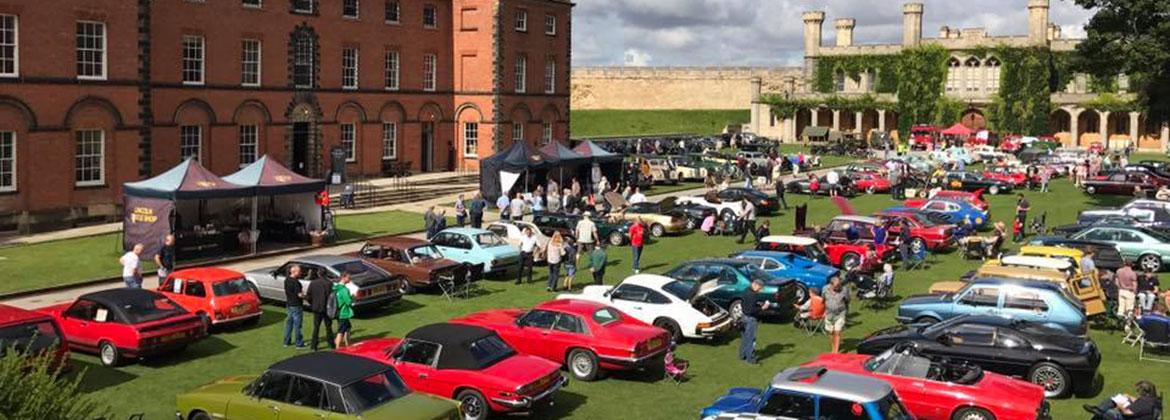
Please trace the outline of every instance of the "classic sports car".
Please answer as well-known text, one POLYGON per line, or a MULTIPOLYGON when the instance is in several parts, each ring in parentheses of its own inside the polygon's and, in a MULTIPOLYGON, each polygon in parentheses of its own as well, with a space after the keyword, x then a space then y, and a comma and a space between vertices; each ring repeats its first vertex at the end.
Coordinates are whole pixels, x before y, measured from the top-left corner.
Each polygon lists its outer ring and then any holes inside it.
POLYGON ((523 229, 530 228, 533 232, 533 236, 537 242, 537 248, 534 253, 534 261, 539 262, 543 262, 545 257, 545 250, 550 240, 550 235, 545 235, 535 224, 525 221, 500 220, 487 224, 483 229, 493 232, 502 238, 510 245, 516 249, 520 249, 524 234, 523 229))
POLYGON ((790 278, 801 282, 809 289, 822 289, 832 278, 840 274, 840 270, 829 265, 823 264, 809 258, 789 252, 749 250, 730 254, 731 258, 751 261, 759 268, 776 278, 790 278))
POLYGON ((342 272, 348 272, 353 283, 359 287, 359 291, 354 297, 353 308, 358 309, 379 307, 399 300, 402 296, 406 281, 400 276, 393 275, 378 267, 356 257, 324 255, 313 255, 295 258, 278 267, 269 267, 246 272, 245 277, 253 284, 260 298, 281 303, 285 302, 284 279, 289 275, 292 265, 300 266, 302 274, 301 279, 302 286, 306 291, 311 280, 322 277, 334 282, 338 281, 342 272))
POLYGON ((561 364, 578 380, 591 381, 599 378, 603 370, 660 369, 663 362, 662 358, 670 344, 670 337, 664 330, 647 324, 604 304, 574 299, 547 301, 529 310, 517 309, 497 309, 480 312, 454 319, 448 322, 480 326, 493 330, 517 351, 561 364))
POLYGON ((680 233, 688 230, 687 214, 676 209, 674 197, 666 198, 659 202, 645 202, 630 204, 619 194, 610 191, 604 196, 614 209, 622 209, 609 213, 612 218, 632 222, 639 219, 643 220, 650 234, 655 237, 660 237, 670 233, 680 233))
POLYGON ((916 208, 910 207, 895 207, 886 209, 886 211, 903 211, 907 209, 916 209, 920 211, 934 213, 942 215, 950 224, 957 225, 963 223, 965 219, 970 222, 972 226, 980 229, 986 227, 990 220, 990 212, 987 210, 982 210, 966 201, 935 198, 925 202, 920 206, 916 208))
POLYGON ((904 221, 910 228, 910 239, 909 244, 912 252, 918 253, 924 247, 929 250, 934 251, 943 250, 950 247, 954 242, 954 225, 947 224, 943 225, 936 224, 927 217, 915 210, 903 208, 891 208, 876 213, 874 216, 889 226, 888 236, 892 243, 900 243, 901 226, 904 221))
POLYGON ((872 377, 888 382, 894 389, 911 415, 920 420, 950 420, 954 419, 975 420, 1033 420, 1044 417, 1048 410, 1043 388, 1034 384, 983 370, 977 366, 944 358, 921 355, 913 344, 900 344, 874 356, 859 354, 823 354, 802 366, 822 366, 832 370, 872 377))
POLYGON ((1070 239, 1100 241, 1114 244, 1123 258, 1129 261, 1136 261, 1141 269, 1157 272, 1170 263, 1170 235, 1143 228, 1121 225, 1092 226, 1071 236, 1070 239))
POLYGON ((1012 183, 985 178, 982 174, 971 172, 948 172, 945 177, 944 182, 944 188, 951 190, 958 190, 971 192, 983 190, 992 195, 1011 192, 1013 188, 1012 183))
POLYGON ((71 351, 97 352, 100 362, 105 366, 116 366, 125 361, 181 350, 207 336, 206 330, 200 317, 187 311, 177 303, 158 292, 142 289, 118 288, 84 294, 71 303, 60 304, 38 309, 37 311, 51 316, 60 328, 64 339, 71 351))
MULTIPOLYGON (((553 232, 559 231, 563 235, 574 236, 575 228, 582 216, 573 214, 543 213, 535 218, 534 223, 547 235, 551 236, 553 232)), ((629 229, 632 223, 627 221, 612 221, 605 218, 594 216, 591 220, 595 223, 600 239, 607 241, 610 245, 619 246, 629 242, 629 229)))
POLYGON ((639 165, 642 169, 642 175, 652 183, 674 185, 681 181, 675 176, 677 169, 673 161, 669 159, 637 157, 639 165))
POLYGON ((727 221, 732 220, 743 211, 742 201, 724 201, 718 198, 714 192, 709 192, 702 196, 681 196, 675 199, 678 204, 695 204, 715 209, 717 216, 721 219, 727 221))
POLYGON ((455 261, 481 267, 484 274, 505 272, 520 263, 520 251, 497 234, 488 230, 471 228, 447 228, 435 235, 431 241, 439 250, 444 257, 455 261))
POLYGON ((888 244, 874 244, 874 229, 881 225, 881 221, 876 218, 866 216, 844 215, 835 217, 822 229, 812 235, 825 245, 831 257, 835 254, 840 255, 840 267, 846 270, 859 265, 863 271, 880 269, 881 263, 892 260, 896 255, 896 248, 888 244), (850 240, 850 231, 856 232, 857 240, 850 240))
POLYGON ((1101 209, 1081 211, 1078 215, 1077 225, 1086 226, 1094 224, 1105 223, 1112 219, 1124 219, 1126 224, 1157 230, 1170 230, 1170 208, 1160 205, 1145 205, 1140 203, 1154 200, 1134 200, 1123 208, 1117 209, 1101 209))
POLYGON ((1079 301, 1068 293, 1060 284, 1043 280, 1002 279, 991 277, 973 278, 957 292, 951 293, 911 296, 902 301, 895 318, 901 323, 922 323, 937 322, 968 314, 992 314, 1020 320, 1029 321, 1077 335, 1084 335, 1087 331, 1087 318, 1079 301))
POLYGON ((342 420, 457 420, 461 419, 460 410, 455 401, 413 392, 393 367, 367 358, 334 352, 312 352, 291 357, 270 366, 266 372, 258 376, 231 376, 177 396, 176 418, 180 420, 263 420, 324 418, 342 420))
POLYGON ((734 202, 746 199, 755 207, 757 214, 762 215, 767 215, 779 210, 779 204, 777 200, 773 199, 767 194, 759 190, 739 187, 731 187, 718 192, 715 196, 720 200, 726 202, 734 202))
POLYGON ((520 354, 492 330, 478 326, 447 323, 438 323, 419 327, 402 338, 376 338, 357 343, 337 351, 361 356, 392 365, 410 389, 446 398, 452 398, 460 402, 466 420, 480 420, 488 418, 491 413, 530 412, 552 404, 555 393, 568 382, 559 372, 560 364, 535 356, 520 354))
POLYGON ((762 419, 840 419, 863 420, 908 420, 912 417, 889 383, 872 377, 832 370, 820 366, 788 368, 775 375, 766 389, 746 388, 734 388, 701 411, 700 419, 739 419, 744 417, 762 419))
POLYGON ((1093 258, 1098 269, 1110 272, 1117 270, 1124 264, 1124 260, 1117 248, 1114 244, 1104 241, 1082 240, 1053 236, 1043 236, 1039 237, 1034 237, 1029 241, 1029 245, 1055 246, 1076 249, 1083 251, 1093 251, 1095 254, 1093 258))
POLYGON ((402 236, 371 239, 355 255, 376 266, 394 275, 403 277, 405 281, 405 292, 409 293, 422 289, 432 289, 438 287, 450 287, 479 280, 482 275, 480 267, 447 259, 436 246, 424 240, 402 236))
POLYGON ((763 287, 757 294, 758 300, 774 304, 776 309, 768 309, 765 313, 782 314, 791 313, 795 304, 803 303, 809 297, 808 288, 802 283, 790 278, 775 277, 762 270, 758 265, 751 261, 736 259, 702 259, 685 262, 664 274, 668 277, 686 281, 702 289, 702 294, 729 311, 735 321, 743 317, 742 296, 749 292, 751 283, 757 281, 763 283, 763 287), (706 285, 707 282, 714 282, 711 286, 706 285))
POLYGON ((1046 397, 1058 397, 1075 390, 1088 390, 1092 388, 1101 359, 1100 353, 1092 340, 1027 321, 992 315, 965 315, 935 324, 916 324, 891 327, 871 333, 857 347, 857 353, 875 355, 904 343, 912 344, 918 353, 930 357, 944 357, 957 362, 967 362, 997 373, 1023 378, 1044 388, 1046 397))
MULTIPOLYGON (((704 219, 708 216, 717 213, 714 208, 692 203, 683 204, 676 201, 673 209, 666 214, 673 215, 677 214, 684 217, 687 229, 697 229, 701 226, 704 219)), ((668 197, 670 200, 674 197, 668 197)))
POLYGON ((1028 175, 1023 171, 1005 167, 991 167, 983 171, 982 176, 988 179, 1006 182, 1012 184, 1014 188, 1019 188, 1028 183, 1028 175))
POLYGON ((890 192, 891 184, 887 178, 876 172, 860 172, 849 175, 854 188, 859 191, 863 191, 869 194, 882 193, 890 192))
POLYGON ((1093 195, 1097 194, 1120 195, 1130 195, 1134 194, 1136 188, 1140 188, 1151 197, 1158 187, 1150 175, 1137 172, 1123 171, 1119 172, 1108 173, 1089 178, 1082 182, 1081 188, 1088 194, 1093 195))
POLYGON ((765 251, 781 251, 788 252, 805 257, 823 264, 845 269, 860 265, 862 271, 871 271, 879 268, 879 261, 876 257, 872 247, 861 244, 830 244, 824 247, 818 239, 802 236, 775 235, 762 238, 757 244, 756 250, 765 251))
POLYGON ((639 274, 628 277, 616 286, 600 285, 586 286, 580 294, 561 294, 556 299, 578 299, 610 305, 640 321, 654 325, 667 331, 675 343, 683 338, 711 338, 722 335, 730 331, 732 324, 731 315, 703 294, 702 285, 653 274, 639 274))
POLYGON ((219 268, 194 268, 175 271, 162 281, 157 291, 173 300, 185 309, 199 316, 208 327, 238 322, 254 325, 258 322, 262 313, 259 296, 255 293, 250 282, 241 273, 231 270, 219 268))
POLYGON ((4 354, 8 351, 15 351, 34 356, 42 356, 47 355, 53 358, 53 367, 63 367, 69 360, 69 346, 63 342, 61 329, 53 317, 43 313, 0 304, 0 338, 0 354, 4 354))
POLYGON ((705 179, 709 172, 709 165, 701 164, 701 160, 693 159, 687 159, 683 157, 673 156, 669 158, 674 162, 675 170, 675 174, 674 178, 683 181, 700 181, 705 179))
POLYGON ((983 198, 981 193, 977 192, 973 192, 946 190, 941 190, 931 195, 929 198, 914 198, 908 199, 903 202, 904 206, 912 208, 919 208, 928 201, 935 199, 947 199, 955 201, 965 201, 975 206, 981 210, 989 211, 989 203, 983 198))
MULTIPOLYGON (((792 180, 785 184, 785 190, 790 193, 811 194, 810 181, 807 177, 797 177, 797 179, 792 180)), ((839 179, 840 195, 847 197, 852 197, 858 194, 858 189, 854 183, 853 179, 849 176, 841 175, 839 179)), ((827 194, 828 186, 827 177, 823 175, 818 178, 819 185, 817 194, 823 195, 827 194)))

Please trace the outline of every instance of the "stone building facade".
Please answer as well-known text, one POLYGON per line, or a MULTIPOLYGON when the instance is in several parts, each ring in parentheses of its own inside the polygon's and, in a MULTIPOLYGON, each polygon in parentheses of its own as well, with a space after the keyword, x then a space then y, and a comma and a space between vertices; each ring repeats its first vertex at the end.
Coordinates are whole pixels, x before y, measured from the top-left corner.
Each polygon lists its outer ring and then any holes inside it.
POLYGON ((37 225, 48 228, 117 215, 122 183, 158 174, 190 156, 222 176, 266 154, 309 176, 321 176, 330 169, 329 150, 338 146, 347 152, 347 174, 377 177, 386 161, 409 162, 416 172, 478 168, 478 160, 515 141, 544 142, 568 138, 571 17, 572 4, 567 0, 73 0, 0 0, 0 230, 37 225))
MULTIPOLYGON (((836 43, 827 46, 822 39, 826 14, 822 11, 803 12, 805 58, 800 78, 777 89, 767 86, 758 78, 749 81, 752 93, 751 110, 752 120, 744 129, 766 136, 794 142, 807 126, 820 126, 867 136, 871 130, 896 131, 897 113, 891 109, 872 109, 850 112, 821 107, 800 110, 791 118, 777 118, 760 98, 767 94, 777 94, 792 98, 815 100, 830 95, 845 97, 871 95, 883 102, 897 102, 895 95, 876 93, 873 71, 862 72, 856 79, 840 73, 835 75, 833 93, 817 93, 812 85, 818 60, 825 57, 898 54, 904 49, 928 43, 939 45, 950 51, 944 95, 966 104, 960 123, 977 130, 987 126, 985 111, 999 90, 1001 60, 993 54, 976 55, 971 52, 998 46, 1048 48, 1055 52, 1071 52, 1080 40, 1063 37, 1059 26, 1049 22, 1049 0, 1027 0, 1028 18, 1027 34, 1020 36, 992 36, 982 28, 954 28, 943 26, 936 37, 924 38, 922 27, 924 8, 920 2, 903 4, 903 42, 896 44, 855 44, 853 34, 856 22, 853 18, 840 18, 833 21, 836 43)), ((1050 134, 1069 146, 1086 146, 1096 141, 1113 142, 1135 141, 1139 149, 1165 151, 1170 132, 1167 127, 1148 124, 1141 112, 1112 113, 1088 107, 1099 94, 1091 91, 1087 75, 1076 74, 1062 90, 1051 94, 1051 102, 1056 108, 1049 117, 1050 133, 1022 133, 1030 135, 1050 134)), ((1125 76, 1118 76, 1118 98, 1131 99, 1125 76)))
POLYGON ((800 67, 578 67, 573 69, 571 97, 574 109, 621 109, 638 110, 661 109, 680 109, 703 110, 707 109, 742 110, 753 99, 749 82, 758 77, 765 90, 782 90, 785 82, 797 79, 802 71, 800 67))

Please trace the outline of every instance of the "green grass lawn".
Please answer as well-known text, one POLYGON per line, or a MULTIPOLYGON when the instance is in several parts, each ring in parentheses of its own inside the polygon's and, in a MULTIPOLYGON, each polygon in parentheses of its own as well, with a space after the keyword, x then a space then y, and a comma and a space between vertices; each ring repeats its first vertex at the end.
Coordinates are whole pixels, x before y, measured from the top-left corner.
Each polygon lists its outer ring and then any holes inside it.
MULTIPOLYGON (((0 248, 0 265, 5 271, 5 281, 0 282, 0 294, 39 289, 52 286, 72 284, 94 279, 118 276, 121 268, 117 261, 122 254, 120 233, 107 234, 25 245, 17 245, 0 248)), ((343 240, 369 236, 399 233, 423 229, 422 216, 415 213, 398 211, 339 216, 337 220, 339 235, 343 240)), ((154 271, 153 261, 144 264, 144 271, 154 271)))
POLYGON ((750 110, 573 110, 571 116, 571 131, 574 137, 589 137, 686 133, 704 135, 722 133, 728 124, 743 124, 750 120, 750 110))
MULTIPOLYGON (((761 326, 759 337, 760 366, 750 366, 736 361, 737 338, 716 342, 690 342, 679 346, 678 355, 691 361, 690 381, 678 386, 669 381, 644 381, 636 375, 622 374, 592 383, 574 382, 559 394, 551 418, 594 419, 619 418, 668 419, 694 418, 700 409, 734 386, 763 387, 778 370, 807 361, 830 347, 824 335, 809 337, 788 323, 770 322, 761 326)), ((267 306, 260 327, 218 333, 181 353, 114 369, 100 367, 92 356, 80 355, 72 359, 85 377, 82 385, 88 393, 113 405, 119 417, 143 411, 148 419, 162 419, 173 415, 175 395, 227 375, 257 373, 276 361, 301 352, 280 346, 284 315, 281 307, 267 306)), ((544 291, 543 278, 538 275, 536 284, 513 285, 509 278, 486 281, 490 294, 463 301, 450 302, 434 295, 412 295, 385 312, 358 317, 354 322, 356 339, 402 335, 418 326, 489 308, 531 306, 554 296, 544 291)), ((1136 349, 1120 344, 1122 335, 1115 331, 1091 331, 1103 354, 1103 390, 1096 395, 1054 401, 1054 419, 1085 418, 1080 406, 1120 391, 1129 391, 1136 379, 1151 379, 1163 388, 1170 387, 1170 364, 1138 363, 1136 349)), ((738 244, 730 237, 709 237, 691 234, 661 239, 646 248, 642 269, 654 273, 666 272, 680 262, 695 258, 720 256, 751 246, 738 244)), ((1081 208, 1122 203, 1126 197, 1101 199, 1086 197, 1065 180, 1055 182, 1049 194, 1030 193, 1034 217, 1047 212, 1050 225, 1070 222, 1081 208)), ((901 297, 924 292, 933 281, 957 279, 962 273, 976 267, 979 263, 961 260, 958 251, 936 255, 926 270, 897 271, 896 291, 901 297)), ((862 303, 854 304, 844 342, 847 349, 868 333, 894 324, 895 307, 871 308, 862 303)), ((810 223, 822 224, 838 212, 828 199, 809 200, 804 196, 789 195, 790 204, 809 202, 810 223)), ((610 258, 615 264, 609 268, 607 283, 615 283, 631 273, 629 247, 610 248, 610 258)), ((896 203, 887 196, 862 196, 851 201, 859 212, 868 213, 896 203)), ((990 196, 994 219, 1006 221, 1012 216, 1014 196, 990 196)), ((791 213, 771 218, 774 234, 792 230, 791 213)), ((583 284, 586 274, 580 273, 577 280, 583 284)), ((538 266, 537 274, 547 274, 538 266)), ((380 222, 393 223, 389 217, 380 222)))

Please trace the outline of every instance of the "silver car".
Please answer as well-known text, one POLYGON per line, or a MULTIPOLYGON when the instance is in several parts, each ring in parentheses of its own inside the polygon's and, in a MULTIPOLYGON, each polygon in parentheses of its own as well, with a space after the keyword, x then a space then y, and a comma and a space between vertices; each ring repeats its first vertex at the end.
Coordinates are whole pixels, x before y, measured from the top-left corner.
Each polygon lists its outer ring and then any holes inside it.
POLYGON ((313 255, 293 259, 280 266, 252 270, 245 273, 246 279, 251 282, 262 299, 277 302, 285 302, 284 282, 292 266, 300 265, 302 273, 301 283, 303 289, 307 290, 309 283, 313 280, 322 277, 334 282, 339 280, 342 272, 348 272, 352 283, 358 286, 358 292, 354 295, 353 305, 355 309, 381 306, 398 300, 402 297, 405 286, 405 279, 355 257, 327 255, 313 255))

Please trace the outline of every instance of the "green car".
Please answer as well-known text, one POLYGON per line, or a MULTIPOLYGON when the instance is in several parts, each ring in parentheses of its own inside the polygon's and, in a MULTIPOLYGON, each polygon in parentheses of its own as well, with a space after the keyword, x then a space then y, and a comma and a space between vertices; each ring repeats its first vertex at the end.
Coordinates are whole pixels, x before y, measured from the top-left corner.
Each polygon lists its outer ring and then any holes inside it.
POLYGON ((796 305, 803 303, 809 295, 807 286, 793 279, 780 278, 770 275, 750 260, 713 258, 685 262, 664 274, 664 276, 700 285, 704 290, 700 292, 722 307, 728 310, 734 320, 739 321, 743 315, 742 297, 748 292, 752 282, 759 281, 763 287, 757 295, 760 301, 767 301, 773 304, 765 313, 775 315, 790 314, 796 305), (713 282, 713 288, 708 288, 704 283, 713 282))
POLYGON ((289 358, 272 365, 260 376, 232 376, 178 396, 176 418, 180 420, 208 420, 215 419, 238 420, 340 420, 344 419, 455 420, 462 418, 460 410, 455 401, 411 391, 391 366, 364 357, 333 352, 315 352, 289 358))
POLYGON ((1138 266, 1142 269, 1157 272, 1170 263, 1170 238, 1166 234, 1144 228, 1120 225, 1106 225, 1089 227, 1071 236, 1072 239, 1101 241, 1110 243, 1116 246, 1123 258, 1128 261, 1136 261, 1138 266))

